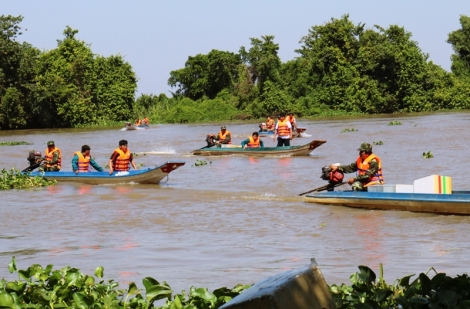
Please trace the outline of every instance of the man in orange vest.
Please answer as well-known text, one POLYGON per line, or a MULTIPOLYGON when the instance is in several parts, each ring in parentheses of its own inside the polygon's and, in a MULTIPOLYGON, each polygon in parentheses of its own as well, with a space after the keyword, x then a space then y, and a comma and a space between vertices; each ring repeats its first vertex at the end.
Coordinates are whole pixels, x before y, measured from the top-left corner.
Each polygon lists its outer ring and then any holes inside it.
POLYGON ((103 172, 103 168, 98 165, 93 158, 92 159, 90 153, 91 149, 90 146, 86 145, 82 145, 81 152, 77 151, 74 155, 72 159, 72 167, 73 171, 77 174, 80 172, 89 172, 91 169, 91 167, 100 172, 103 172))
POLYGON ((226 129, 226 126, 222 126, 221 129, 221 130, 215 137, 214 135, 214 140, 216 140, 216 143, 214 143, 218 146, 221 144, 231 144, 231 140, 232 136, 231 132, 226 129))
POLYGON ((352 187, 352 191, 367 191, 368 186, 379 184, 384 184, 384 181, 382 171, 382 164, 381 159, 372 153, 372 146, 368 143, 362 143, 358 149, 359 155, 355 162, 348 165, 335 165, 333 164, 329 166, 333 172, 337 170, 344 173, 350 173, 357 172, 357 176, 349 179, 348 182, 352 187))
POLYGON ((259 137, 259 133, 257 132, 253 132, 251 137, 241 142, 241 143, 242 148, 262 148, 264 147, 264 143, 263 142, 259 137))
POLYGON ((55 143, 52 140, 47 142, 47 148, 45 151, 45 162, 44 171, 49 172, 51 172, 60 171, 61 167, 61 160, 62 156, 61 151, 59 148, 55 147, 55 143))
POLYGON ((115 149, 113 153, 110 158, 108 165, 110 170, 110 175, 115 171, 129 171, 129 164, 131 164, 135 170, 137 168, 133 159, 133 155, 128 148, 128 144, 127 140, 119 140, 119 148, 115 149))
POLYGON ((284 113, 283 113, 279 115, 279 118, 275 126, 274 136, 273 140, 274 139, 275 141, 277 136, 277 147, 288 146, 290 146, 290 140, 292 140, 292 128, 290 122, 286 118, 284 113))

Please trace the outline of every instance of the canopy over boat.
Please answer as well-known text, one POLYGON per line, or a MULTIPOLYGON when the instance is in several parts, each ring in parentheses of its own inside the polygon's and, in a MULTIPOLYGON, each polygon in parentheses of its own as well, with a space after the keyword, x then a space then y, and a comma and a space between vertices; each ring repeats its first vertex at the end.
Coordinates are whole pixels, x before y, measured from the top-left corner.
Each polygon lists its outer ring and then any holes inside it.
POLYGON ((195 155, 218 156, 223 155, 241 155, 262 157, 267 156, 308 156, 312 151, 326 142, 325 140, 313 140, 312 142, 299 146, 272 147, 256 148, 247 148, 243 149, 240 145, 224 145, 221 147, 211 146, 213 147, 204 147, 200 149, 194 150, 192 153, 195 155))
POLYGON ((33 172, 29 174, 32 177, 40 176, 50 180, 56 180, 59 182, 72 182, 90 184, 109 184, 128 183, 151 184, 157 184, 172 171, 184 165, 186 161, 169 161, 161 165, 151 168, 146 168, 135 170, 117 172, 113 172, 110 176, 109 172, 87 172, 75 174, 73 171, 59 172, 33 172))
POLYGON ((337 191, 329 191, 312 194, 305 196, 305 201, 320 204, 337 205, 361 208, 383 210, 402 210, 416 212, 462 215, 470 215, 470 191, 452 191, 452 194, 414 193, 380 192, 337 191))

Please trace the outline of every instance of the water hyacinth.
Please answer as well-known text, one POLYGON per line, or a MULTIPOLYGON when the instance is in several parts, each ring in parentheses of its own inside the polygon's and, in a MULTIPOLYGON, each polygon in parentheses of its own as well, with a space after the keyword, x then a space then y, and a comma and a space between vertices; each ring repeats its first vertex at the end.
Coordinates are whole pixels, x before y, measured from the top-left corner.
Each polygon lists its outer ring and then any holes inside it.
POLYGON ((0 176, 0 190, 19 189, 48 186, 58 183, 54 180, 48 180, 42 177, 38 176, 34 177, 30 177, 28 173, 22 173, 14 168, 10 169, 11 170, 2 169, 0 176))

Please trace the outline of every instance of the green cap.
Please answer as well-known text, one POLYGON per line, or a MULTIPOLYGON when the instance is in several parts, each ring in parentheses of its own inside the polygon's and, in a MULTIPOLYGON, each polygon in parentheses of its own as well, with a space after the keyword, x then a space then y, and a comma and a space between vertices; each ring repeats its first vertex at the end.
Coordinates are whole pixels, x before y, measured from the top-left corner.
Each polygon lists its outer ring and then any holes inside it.
POLYGON ((47 146, 54 146, 55 145, 54 141, 51 140, 47 142, 47 146))
POLYGON ((371 144, 367 143, 362 143, 358 149, 356 150, 360 151, 364 151, 367 152, 372 151, 372 147, 371 144))

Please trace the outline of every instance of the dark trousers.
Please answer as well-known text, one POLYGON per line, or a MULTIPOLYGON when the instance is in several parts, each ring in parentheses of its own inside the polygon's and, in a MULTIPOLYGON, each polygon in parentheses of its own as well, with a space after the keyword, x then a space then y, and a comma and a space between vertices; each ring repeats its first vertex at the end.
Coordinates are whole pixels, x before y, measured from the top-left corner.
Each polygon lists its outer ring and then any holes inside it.
POLYGON ((285 139, 281 138, 282 137, 277 137, 277 147, 288 146, 290 146, 290 140, 289 138, 285 139))

